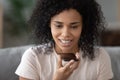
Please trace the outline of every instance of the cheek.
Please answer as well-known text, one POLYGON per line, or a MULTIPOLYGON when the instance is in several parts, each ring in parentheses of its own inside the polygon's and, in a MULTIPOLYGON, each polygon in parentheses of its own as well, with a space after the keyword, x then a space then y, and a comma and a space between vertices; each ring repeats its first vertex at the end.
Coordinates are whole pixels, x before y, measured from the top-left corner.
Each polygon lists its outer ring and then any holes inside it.
POLYGON ((79 33, 77 33, 75 37, 78 39, 79 39, 81 34, 79 33))
POLYGON ((74 37, 75 35, 76 40, 79 40, 81 35, 81 30, 77 31, 74 33, 74 37))
POLYGON ((51 32, 52 36, 54 36, 55 32, 54 28, 51 24, 50 29, 51 27, 51 32))
POLYGON ((57 37, 58 33, 55 29, 51 28, 51 31, 53 38, 57 37))

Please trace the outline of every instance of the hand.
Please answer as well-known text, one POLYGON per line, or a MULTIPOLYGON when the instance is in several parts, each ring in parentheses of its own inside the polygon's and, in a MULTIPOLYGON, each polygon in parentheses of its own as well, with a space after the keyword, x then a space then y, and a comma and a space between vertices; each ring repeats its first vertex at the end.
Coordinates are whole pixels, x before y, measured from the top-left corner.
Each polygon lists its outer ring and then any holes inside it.
MULTIPOLYGON (((58 60, 57 69, 54 75, 53 76, 53 80, 67 80, 68 78, 78 66, 80 61, 78 61, 70 60, 64 67, 62 64, 62 60, 60 56, 59 55, 58 60)), ((79 59, 78 53, 76 53, 76 57, 79 59)))

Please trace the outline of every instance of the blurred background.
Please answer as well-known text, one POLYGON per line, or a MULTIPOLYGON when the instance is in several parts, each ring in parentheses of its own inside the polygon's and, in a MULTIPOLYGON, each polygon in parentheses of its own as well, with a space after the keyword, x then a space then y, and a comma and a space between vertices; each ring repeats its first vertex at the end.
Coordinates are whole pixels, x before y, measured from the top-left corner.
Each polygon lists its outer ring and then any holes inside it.
MULTIPOLYGON (((28 28, 27 22, 30 17, 30 16, 35 5, 36 0, 0 0, 0 48, 4 48, 11 47, 19 46, 28 45, 33 43, 31 34, 31 30, 29 26, 28 28)), ((102 46, 120 46, 120 0, 97 0, 100 5, 102 6, 102 10, 106 19, 106 21, 108 25, 106 27, 106 31, 103 33, 101 38, 102 46)))

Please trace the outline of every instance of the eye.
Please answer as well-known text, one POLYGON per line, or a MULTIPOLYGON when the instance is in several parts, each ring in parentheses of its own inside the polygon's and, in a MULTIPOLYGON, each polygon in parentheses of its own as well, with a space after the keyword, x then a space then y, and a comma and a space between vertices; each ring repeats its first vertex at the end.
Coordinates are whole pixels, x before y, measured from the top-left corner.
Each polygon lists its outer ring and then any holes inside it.
POLYGON ((78 28, 78 25, 74 25, 72 26, 70 27, 74 29, 78 28))
POLYGON ((60 24, 55 24, 55 27, 58 28, 62 28, 64 26, 60 24))

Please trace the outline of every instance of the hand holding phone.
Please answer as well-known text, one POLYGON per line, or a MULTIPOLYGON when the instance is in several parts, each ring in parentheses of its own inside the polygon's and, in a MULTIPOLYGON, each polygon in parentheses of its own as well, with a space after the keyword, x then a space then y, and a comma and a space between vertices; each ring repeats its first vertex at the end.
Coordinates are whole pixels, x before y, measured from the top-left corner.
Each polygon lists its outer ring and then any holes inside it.
POLYGON ((69 61, 74 60, 76 62, 80 61, 79 53, 73 54, 75 53, 58 53, 58 56, 59 54, 62 60, 62 65, 65 66, 69 61))

